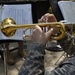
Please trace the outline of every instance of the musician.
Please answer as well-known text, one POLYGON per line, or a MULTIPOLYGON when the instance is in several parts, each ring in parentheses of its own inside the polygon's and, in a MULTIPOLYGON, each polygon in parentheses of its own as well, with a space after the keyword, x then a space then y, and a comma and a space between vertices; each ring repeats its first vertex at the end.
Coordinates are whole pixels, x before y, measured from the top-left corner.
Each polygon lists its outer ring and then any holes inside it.
MULTIPOLYGON (((75 54, 72 55, 66 60, 57 67, 52 71, 49 71, 45 72, 44 65, 44 60, 45 50, 45 46, 48 41, 49 39, 50 41, 51 36, 57 33, 58 31, 58 29, 54 27, 50 28, 51 29, 47 32, 46 33, 42 31, 42 29, 38 26, 36 26, 33 31, 32 35, 31 36, 31 40, 32 42, 29 53, 28 53, 27 57, 24 62, 24 63, 21 68, 18 75, 75 75, 75 54)), ((54 15, 52 14, 48 14, 50 13, 46 14, 43 16, 42 17, 40 20, 41 21, 45 21, 45 18, 48 18, 48 21, 56 21, 56 19, 54 15)))

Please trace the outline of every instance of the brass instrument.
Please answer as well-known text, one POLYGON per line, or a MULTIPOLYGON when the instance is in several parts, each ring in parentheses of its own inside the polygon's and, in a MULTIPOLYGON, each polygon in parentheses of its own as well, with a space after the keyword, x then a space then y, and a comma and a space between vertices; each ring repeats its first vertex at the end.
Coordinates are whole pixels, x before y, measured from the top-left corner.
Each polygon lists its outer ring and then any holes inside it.
POLYGON ((49 27, 47 26, 54 27, 52 26, 59 28, 59 30, 60 34, 56 36, 55 36, 51 39, 56 40, 58 40, 64 37, 65 33, 65 25, 62 23, 58 22, 54 22, 50 23, 52 22, 48 23, 41 23, 31 24, 17 25, 16 24, 14 20, 10 18, 7 18, 3 20, 1 24, 1 30, 4 35, 8 37, 10 37, 14 35, 17 29, 26 28, 30 29, 35 27, 37 25, 41 27, 49 27))

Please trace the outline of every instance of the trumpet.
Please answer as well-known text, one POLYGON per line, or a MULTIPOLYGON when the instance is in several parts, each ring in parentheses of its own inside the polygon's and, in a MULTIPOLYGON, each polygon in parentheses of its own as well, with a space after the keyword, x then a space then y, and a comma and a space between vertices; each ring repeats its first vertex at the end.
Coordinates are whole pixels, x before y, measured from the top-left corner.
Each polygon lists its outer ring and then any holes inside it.
MULTIPOLYGON (((54 27, 52 26, 59 28, 59 30, 60 34, 56 36, 53 36, 52 40, 58 40, 64 37, 65 33, 65 25, 63 23, 59 22, 55 22, 45 23, 40 23, 30 24, 26 24, 22 25, 24 24, 20 25, 16 25, 15 21, 14 20, 10 18, 7 18, 3 20, 0 27, 2 32, 5 36, 10 37, 14 35, 17 29, 25 28, 30 29, 34 28, 36 25, 37 25, 41 27, 49 27, 47 26, 54 27)), ((57 34, 58 34, 58 33, 57 32, 57 34)))

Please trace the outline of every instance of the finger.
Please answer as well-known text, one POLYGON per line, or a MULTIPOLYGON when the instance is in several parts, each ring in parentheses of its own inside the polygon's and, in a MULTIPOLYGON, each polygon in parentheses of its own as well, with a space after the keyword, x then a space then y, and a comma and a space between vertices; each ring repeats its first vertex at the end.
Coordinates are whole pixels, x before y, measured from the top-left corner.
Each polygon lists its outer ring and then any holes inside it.
POLYGON ((43 32, 42 31, 42 30, 38 25, 33 29, 32 34, 33 35, 37 35, 43 32))
POLYGON ((42 21, 42 19, 38 19, 38 23, 41 23, 42 21))
POLYGON ((54 29, 52 28, 47 32, 45 33, 47 38, 50 38, 54 29))
POLYGON ((47 13, 43 16, 47 17, 53 14, 47 13))
POLYGON ((35 31, 36 30, 42 32, 42 30, 40 26, 36 25, 35 31))

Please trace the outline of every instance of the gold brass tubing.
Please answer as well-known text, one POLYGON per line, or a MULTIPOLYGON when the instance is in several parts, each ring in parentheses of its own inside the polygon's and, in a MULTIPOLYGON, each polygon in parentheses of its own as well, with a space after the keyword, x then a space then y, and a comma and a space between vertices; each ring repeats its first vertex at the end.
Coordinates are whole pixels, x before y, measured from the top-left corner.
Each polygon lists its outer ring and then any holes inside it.
POLYGON ((18 25, 20 24, 16 25, 18 24, 14 24, 3 26, 1 26, 1 29, 6 28, 16 29, 25 28, 33 28, 37 25, 41 27, 54 26, 55 25, 57 27, 61 27, 61 25, 64 26, 64 24, 59 22, 52 22, 48 23, 42 23, 30 24, 24 24, 20 25, 22 24, 18 25))
POLYGON ((1 30, 4 35, 8 37, 13 36, 15 33, 17 29, 26 28, 30 29, 35 27, 37 25, 41 27, 45 27, 49 26, 52 27, 56 27, 60 29, 61 33, 58 37, 54 37, 51 39, 57 40, 62 38, 63 36, 64 38, 65 32, 65 25, 63 23, 59 22, 53 22, 47 23, 43 23, 29 24, 21 24, 23 25, 19 24, 21 25, 16 25, 14 20, 10 18, 7 18, 3 20, 1 24, 1 30))

